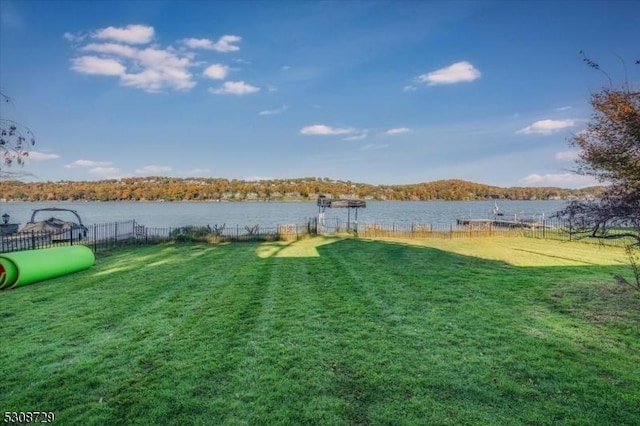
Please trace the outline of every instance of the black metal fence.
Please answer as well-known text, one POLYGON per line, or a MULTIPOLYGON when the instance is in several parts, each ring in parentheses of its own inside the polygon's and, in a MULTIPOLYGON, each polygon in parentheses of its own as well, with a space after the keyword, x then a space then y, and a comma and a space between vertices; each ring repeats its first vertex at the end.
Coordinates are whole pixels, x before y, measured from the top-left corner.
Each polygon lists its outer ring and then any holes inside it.
POLYGON ((305 235, 316 232, 315 225, 311 222, 304 224, 290 224, 267 227, 257 225, 228 227, 224 225, 206 226, 191 226, 172 228, 149 227, 139 224, 134 220, 129 221, 90 225, 85 232, 79 235, 71 230, 66 230, 57 232, 41 231, 22 232, 0 236, 0 252, 7 252, 45 248, 66 245, 82 244, 92 248, 95 253, 125 246, 155 244, 169 242, 204 242, 212 244, 235 242, 296 240, 305 235))
MULTIPOLYGON (((455 239, 485 237, 521 237, 567 241, 579 241, 587 243, 601 244, 624 247, 634 241, 630 238, 619 238, 601 239, 585 237, 585 233, 579 234, 566 223, 556 218, 533 223, 509 223, 486 221, 461 224, 392 224, 366 223, 358 226, 356 230, 358 236, 366 238, 426 238, 455 239)), ((617 232, 624 234, 625 230, 611 230, 609 235, 613 235, 617 232)))
POLYGON ((420 224, 342 223, 320 224, 313 218, 302 224, 289 224, 266 227, 257 225, 247 226, 236 225, 192 226, 173 228, 150 227, 139 224, 135 220, 92 225, 88 226, 87 231, 79 234, 70 230, 61 232, 23 232, 0 236, 0 252, 6 252, 36 249, 65 245, 83 244, 91 248, 97 253, 111 250, 118 247, 155 244, 170 242, 203 242, 211 244, 219 244, 237 242, 251 242, 296 240, 308 235, 349 233, 364 238, 429 238, 454 239, 484 237, 514 236, 567 241, 574 240, 618 246, 628 245, 632 240, 628 238, 602 240, 591 238, 579 238, 563 223, 557 220, 549 220, 533 224, 521 224, 509 226, 487 222, 445 225, 441 224, 420 224))

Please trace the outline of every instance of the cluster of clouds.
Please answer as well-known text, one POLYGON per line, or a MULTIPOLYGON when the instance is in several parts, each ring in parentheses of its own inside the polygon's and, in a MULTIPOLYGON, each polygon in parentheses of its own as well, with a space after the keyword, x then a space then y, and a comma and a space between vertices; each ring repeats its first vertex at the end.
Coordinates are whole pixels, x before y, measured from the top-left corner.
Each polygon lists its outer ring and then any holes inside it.
MULTIPOLYGON (((89 174, 99 178, 119 178, 124 176, 126 174, 119 168, 114 166, 114 162, 104 161, 99 161, 80 159, 65 165, 64 167, 68 169, 85 169, 89 174)), ((161 175, 172 171, 172 167, 168 166, 148 165, 135 170, 136 175, 146 176, 161 175)))
POLYGON ((567 172, 568 173, 552 174, 530 174, 520 180, 520 183, 527 186, 536 186, 575 187, 585 187, 599 185, 600 183, 590 176, 583 175, 567 172))
MULTIPOLYGON (((529 186, 579 186, 584 187, 600 184, 592 177, 569 172, 554 174, 531 174, 526 176, 520 180, 521 184, 529 186)), ((536 121, 529 125, 516 131, 515 135, 528 135, 549 136, 573 128, 584 120, 574 119, 544 119, 536 121)), ((554 156, 554 160, 561 163, 568 163, 575 162, 579 157, 579 150, 557 151, 554 156)), ((570 107, 562 107, 555 111, 567 111, 570 107)))
POLYGON ((66 164, 64 167, 68 169, 79 168, 87 170, 89 174, 98 177, 104 178, 120 176, 122 172, 120 168, 114 167, 112 162, 102 161, 97 161, 81 159, 73 162, 74 163, 66 164))
POLYGON ((171 46, 162 47, 154 42, 156 36, 154 27, 145 25, 129 25, 125 27, 109 27, 96 30, 86 34, 77 34, 65 33, 64 37, 75 45, 77 56, 71 59, 71 69, 82 74, 112 77, 118 77, 120 85, 132 87, 154 93, 170 90, 190 90, 198 84, 198 79, 202 78, 222 82, 219 87, 211 87, 207 90, 213 94, 226 95, 245 95, 258 92, 260 88, 242 81, 224 81, 233 70, 227 65, 219 63, 207 63, 196 59, 197 53, 206 52, 226 53, 240 51, 241 37, 234 35, 224 35, 216 40, 201 38, 188 38, 177 41, 177 47, 171 46))

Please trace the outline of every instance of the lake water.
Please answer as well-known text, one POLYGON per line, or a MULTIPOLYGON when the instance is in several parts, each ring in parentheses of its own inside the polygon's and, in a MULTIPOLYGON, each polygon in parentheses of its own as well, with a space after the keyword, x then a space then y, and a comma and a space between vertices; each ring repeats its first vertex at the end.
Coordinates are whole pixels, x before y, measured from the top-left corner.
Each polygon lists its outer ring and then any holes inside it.
MULTIPOLYGON (((0 206, 0 214, 9 213, 11 223, 19 223, 21 227, 30 220, 33 209, 56 207, 77 210, 85 225, 132 220, 149 227, 168 227, 216 225, 241 226, 258 224, 263 227, 290 224, 304 224, 309 218, 318 217, 318 208, 315 202, 48 202, 2 202, 0 206)), ((358 209, 358 224, 376 223, 391 224, 424 224, 443 225, 454 224, 458 217, 489 218, 494 207, 495 201, 368 201, 366 208, 358 209)), ((506 218, 513 218, 514 214, 545 219, 566 205, 566 201, 501 201, 497 205, 506 218)), ((325 209, 325 221, 346 223, 348 216, 351 221, 355 219, 353 210, 348 214, 347 209, 325 209)), ((41 212, 36 215, 35 221, 48 219, 53 216, 61 219, 77 221, 72 214, 63 212, 41 212)))

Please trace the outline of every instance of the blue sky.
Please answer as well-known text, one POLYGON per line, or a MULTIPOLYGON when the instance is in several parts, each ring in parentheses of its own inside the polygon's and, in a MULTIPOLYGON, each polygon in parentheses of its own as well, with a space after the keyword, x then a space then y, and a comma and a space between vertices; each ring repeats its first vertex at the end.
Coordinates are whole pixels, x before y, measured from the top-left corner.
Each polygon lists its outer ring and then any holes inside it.
POLYGON ((14 102, 2 105, 2 117, 23 122, 35 133, 37 142, 24 169, 40 181, 89 180, 135 176, 217 177, 244 179, 320 177, 376 184, 404 184, 455 178, 499 186, 540 186, 583 187, 595 182, 570 173, 575 156, 566 139, 583 128, 590 116, 589 95, 610 83, 606 76, 585 66, 579 53, 582 49, 602 66, 615 84, 640 85, 640 67, 632 65, 640 55, 640 1, 338 1, 108 1, 0 0, 0 87, 14 102))

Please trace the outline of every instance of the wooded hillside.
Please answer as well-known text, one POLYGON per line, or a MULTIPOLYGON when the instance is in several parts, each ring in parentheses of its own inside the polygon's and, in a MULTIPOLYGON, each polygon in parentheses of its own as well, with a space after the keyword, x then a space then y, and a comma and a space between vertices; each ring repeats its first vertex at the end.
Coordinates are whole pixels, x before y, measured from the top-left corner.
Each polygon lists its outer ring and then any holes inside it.
POLYGON ((277 201, 285 200, 298 201, 314 200, 322 194, 337 198, 357 198, 371 200, 467 200, 502 199, 524 200, 529 199, 578 199, 598 196, 603 188, 566 189, 550 187, 516 187, 504 188, 459 180, 443 180, 426 183, 399 185, 376 185, 323 178, 305 178, 250 181, 209 178, 138 177, 115 180, 42 182, 28 183, 16 181, 0 181, 0 198, 5 200, 22 201, 169 201, 277 201))

